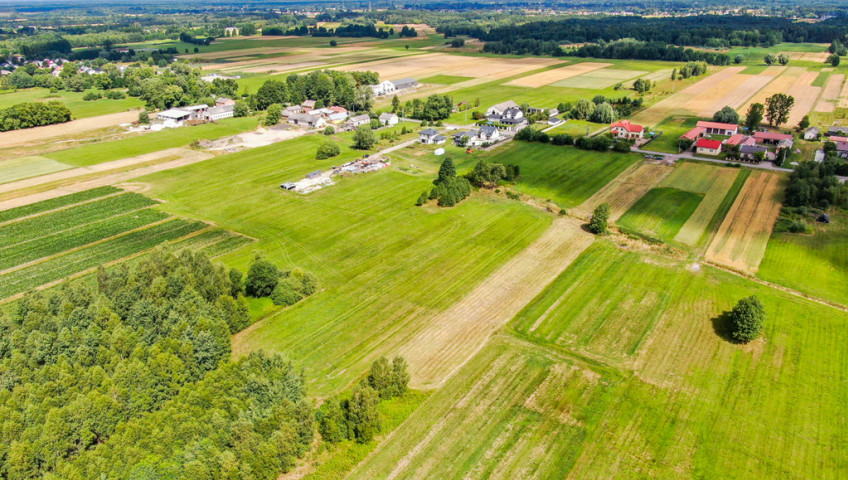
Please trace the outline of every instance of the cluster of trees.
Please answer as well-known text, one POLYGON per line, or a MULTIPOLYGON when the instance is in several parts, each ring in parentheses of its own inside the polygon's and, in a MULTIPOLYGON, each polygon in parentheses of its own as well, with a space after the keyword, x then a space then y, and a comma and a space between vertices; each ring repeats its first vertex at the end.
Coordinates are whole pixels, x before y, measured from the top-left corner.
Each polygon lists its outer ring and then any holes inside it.
POLYGON ((434 94, 429 96, 425 99, 416 98, 406 102, 402 107, 398 106, 401 110, 404 117, 412 118, 431 122, 442 120, 449 118, 453 111, 453 101, 450 96, 438 94, 434 94))
POLYGON ((730 59, 726 54, 681 47, 654 41, 637 41, 629 40, 619 40, 604 44, 590 44, 568 50, 567 54, 582 57, 624 59, 657 60, 669 61, 702 62, 713 65, 729 65, 730 59))
POLYGON ((697 61, 693 62, 690 62, 686 64, 678 69, 673 70, 672 76, 672 80, 679 79, 685 79, 702 75, 706 73, 708 69, 708 63, 701 61, 697 61))
MULTIPOLYGON (((574 143, 575 147, 585 150, 589 150, 603 152, 607 151, 617 143, 621 143, 626 144, 626 142, 617 142, 609 135, 598 135, 594 137, 583 136, 576 139, 574 143)), ((629 144, 626 149, 629 151, 629 144)))
POLYGON ((395 357, 391 364, 384 356, 372 363, 368 376, 355 387, 349 398, 340 399, 336 397, 326 400, 315 413, 319 431, 323 440, 330 443, 336 443, 346 440, 352 440, 358 443, 366 443, 372 440, 381 430, 380 414, 378 409, 380 402, 406 394, 410 377, 405 359, 401 357, 395 357))
POLYGON ((373 91, 368 85, 378 83, 378 75, 373 72, 343 72, 331 70, 319 70, 302 75, 294 74, 290 75, 284 80, 271 79, 266 81, 249 100, 252 108, 256 110, 266 110, 271 104, 282 104, 288 102, 299 104, 308 99, 315 100, 317 108, 333 105, 338 105, 353 111, 368 111, 373 105, 373 91))
POLYGON ((32 102, 17 104, 7 108, 0 110, 0 131, 7 131, 66 122, 71 120, 71 112, 62 102, 56 101, 43 102, 32 102))
POLYGON ((610 123, 615 121, 618 115, 615 108, 612 105, 604 96, 600 95, 595 97, 592 101, 585 99, 578 100, 567 112, 569 118, 580 120, 588 120, 597 123, 610 123))
POLYGON ((480 160, 471 172, 465 176, 471 184, 479 188, 495 188, 501 181, 512 182, 516 181, 520 175, 520 166, 513 164, 506 165, 485 160, 480 160))
POLYGON ((424 191, 415 203, 419 206, 422 205, 428 200, 437 200, 437 205, 445 207, 452 207, 467 197, 471 192, 471 185, 468 179, 462 177, 458 177, 454 163, 449 156, 441 164, 437 177, 433 182, 434 186, 429 193, 424 191))
POLYGON ((765 117, 771 126, 778 126, 787 122, 792 108, 794 105, 795 100, 793 96, 782 93, 777 93, 767 98, 765 106, 765 117))
MULTIPOLYGON (((790 61, 789 56, 783 53, 776 55, 773 53, 767 53, 764 58, 764 62, 768 65, 774 65, 778 63, 781 65, 787 65, 790 61)), ((741 63, 740 61, 736 63, 741 63)))
MULTIPOLYGON (((283 26, 270 26, 263 28, 262 35, 269 36, 279 36, 283 35, 296 36, 331 37, 343 37, 356 38, 371 37, 381 39, 386 39, 395 34, 394 28, 386 29, 382 27, 378 28, 372 23, 363 24, 349 23, 351 24, 342 25, 334 29, 315 25, 309 26, 304 24, 287 28, 283 26)), ((417 33, 414 28, 404 27, 398 35, 401 37, 416 37, 417 33)))
POLYGON ((643 93, 647 93, 655 85, 652 81, 645 79, 640 78, 634 81, 633 88, 636 92, 643 93))
POLYGON ((848 185, 840 183, 836 175, 839 168, 844 162, 829 160, 821 163, 811 162, 801 162, 792 173, 786 190, 783 204, 788 207, 811 207, 825 209, 834 206, 841 208, 848 208, 848 185))
POLYGON ((209 37, 199 38, 185 32, 181 32, 178 39, 182 42, 191 44, 196 45, 209 45, 215 40, 214 37, 209 37))
POLYGON ((593 233, 597 235, 604 235, 608 233, 608 223, 610 215, 610 207, 608 203, 603 203, 595 208, 589 222, 588 229, 593 233))
POLYGON ((214 264, 202 254, 155 251, 138 262, 106 270, 100 267, 93 282, 66 283, 48 293, 27 293, 13 309, 0 314, 0 409, 5 423, 0 435, 0 469, 11 478, 41 478, 45 475, 69 479, 107 478, 227 478, 221 473, 248 469, 258 478, 275 479, 311 442, 313 414, 305 399, 302 375, 278 357, 254 355, 236 364, 230 361, 230 335, 252 322, 242 290, 254 287, 255 274, 243 284, 239 273, 214 264))
POLYGON ((739 124, 739 115, 736 110, 729 106, 725 106, 720 110, 714 113, 713 117, 713 121, 718 122, 732 124, 739 124))
MULTIPOLYGON (((244 282, 244 294, 253 297, 270 297, 274 304, 286 306, 293 305, 303 298, 311 295, 317 291, 318 285, 317 279, 314 274, 297 270, 292 271, 279 268, 271 262, 260 256, 256 256, 250 266, 244 282)), ((230 273, 230 279, 235 287, 240 283, 241 274, 233 269, 230 273)), ((233 293, 241 293, 237 291, 233 293)))

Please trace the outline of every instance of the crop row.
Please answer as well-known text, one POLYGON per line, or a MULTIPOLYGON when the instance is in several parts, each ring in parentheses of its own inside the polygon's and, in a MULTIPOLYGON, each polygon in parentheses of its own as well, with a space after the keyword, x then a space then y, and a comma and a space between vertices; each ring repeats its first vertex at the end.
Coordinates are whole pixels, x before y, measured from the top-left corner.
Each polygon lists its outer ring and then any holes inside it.
POLYGON ((10 245, 28 241, 51 234, 136 210, 158 204, 155 201, 137 193, 128 193, 73 207, 63 210, 11 223, 0 227, 0 245, 10 245))
POLYGON ((230 236, 222 241, 211 244, 205 247, 201 250, 203 253, 211 258, 216 257, 237 249, 245 245, 252 243, 252 239, 240 235, 230 234, 230 236))
POLYGON ((0 276, 0 298, 5 298, 38 286, 126 257, 156 246, 164 242, 176 239, 205 228, 206 223, 176 219, 165 223, 157 225, 72 252, 65 255, 58 256, 44 262, 0 276))
POLYGON ((166 219, 170 215, 156 210, 146 209, 106 219, 67 230, 8 247, 0 249, 0 270, 4 270, 45 257, 67 251, 76 248, 166 219))
POLYGON ((36 214, 86 201, 119 192, 120 189, 110 186, 106 186, 71 194, 27 205, 6 210, 0 212, 0 223, 6 222, 27 216, 36 214))

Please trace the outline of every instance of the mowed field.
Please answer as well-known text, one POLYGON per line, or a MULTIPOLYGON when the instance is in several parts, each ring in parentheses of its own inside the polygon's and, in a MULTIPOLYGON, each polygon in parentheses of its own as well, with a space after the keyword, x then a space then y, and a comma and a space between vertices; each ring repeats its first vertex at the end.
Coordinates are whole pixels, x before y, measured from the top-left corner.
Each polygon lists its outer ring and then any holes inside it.
POLYGON ((770 235, 780 210, 781 192, 785 179, 782 175, 761 171, 752 172, 742 188, 706 252, 707 259, 747 273, 755 273, 765 254, 770 235))
POLYGON ((645 163, 635 163, 599 190, 587 200, 573 209, 569 213, 588 220, 595 208, 603 203, 610 204, 610 221, 614 222, 649 190, 655 186, 675 169, 672 167, 662 164, 643 162, 645 163))
POLYGON ((848 334, 843 327, 847 314, 708 267, 699 270, 662 258, 618 249, 609 241, 593 243, 563 274, 516 317, 507 333, 499 335, 407 419, 349 478, 741 478, 839 478, 846 468, 840 451, 848 436, 839 418, 848 401, 847 373, 842 366, 848 334), (763 339, 742 347, 721 338, 722 316, 740 298, 754 293, 762 300, 769 316, 763 339), (811 323, 796 321, 810 316, 822 320, 811 323))
POLYGON ((619 226, 629 230, 635 230, 666 241, 673 239, 700 204, 704 195, 667 187, 659 187, 650 190, 633 204, 616 222, 619 226))

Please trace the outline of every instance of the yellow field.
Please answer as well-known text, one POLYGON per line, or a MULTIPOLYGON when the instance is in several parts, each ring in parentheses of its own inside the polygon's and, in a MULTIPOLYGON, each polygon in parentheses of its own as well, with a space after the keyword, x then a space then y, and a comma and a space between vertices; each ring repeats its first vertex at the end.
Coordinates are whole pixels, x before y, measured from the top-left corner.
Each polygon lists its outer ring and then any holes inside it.
POLYGON ((377 72, 382 79, 394 79, 406 77, 423 78, 439 74, 478 78, 499 79, 561 63, 562 60, 542 58, 499 58, 463 56, 435 53, 429 53, 412 57, 398 58, 359 63, 337 68, 344 71, 367 70, 377 72))
POLYGON ((840 94, 842 91, 845 78, 845 74, 833 74, 828 79, 828 81, 822 92, 821 97, 815 108, 815 112, 829 113, 834 111, 836 107, 836 103, 840 100, 840 94))
POLYGON ((811 111, 821 91, 821 87, 813 87, 812 82, 818 77, 818 72, 808 71, 803 67, 787 67, 785 72, 780 75, 754 95, 748 101, 739 111, 746 111, 749 106, 754 103, 765 103, 765 99, 777 93, 784 93, 795 97, 795 103, 786 125, 796 125, 806 115, 811 111))
POLYGON ((416 388, 437 388, 488 342, 489 338, 513 317, 563 271, 593 242, 593 236, 584 231, 578 221, 567 218, 561 218, 556 220, 544 234, 479 285, 461 300, 446 311, 440 314, 401 348, 399 354, 408 359, 412 376, 411 385, 416 388))
POLYGON ((653 188, 675 169, 667 165, 652 163, 641 163, 632 165, 582 204, 573 209, 569 213, 588 220, 597 206, 607 202, 610 206, 610 221, 614 222, 622 215, 640 198, 649 190, 653 188))
POLYGON ((529 87, 536 88, 590 72, 596 70, 604 68, 613 65, 608 63, 584 62, 544 72, 539 73, 510 81, 506 85, 529 87))
POLYGON ((720 227, 706 253, 706 259, 749 273, 755 273, 764 255, 769 238, 780 211, 780 186, 783 180, 780 175, 763 171, 752 172, 720 227))

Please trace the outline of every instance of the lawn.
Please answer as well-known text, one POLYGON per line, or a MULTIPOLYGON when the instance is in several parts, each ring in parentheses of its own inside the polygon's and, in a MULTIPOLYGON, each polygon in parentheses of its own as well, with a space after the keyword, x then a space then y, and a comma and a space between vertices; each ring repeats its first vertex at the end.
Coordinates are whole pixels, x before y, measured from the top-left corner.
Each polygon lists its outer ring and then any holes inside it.
POLYGON ((672 116, 667 118, 653 128, 657 131, 661 131, 662 134, 643 147, 648 150, 675 154, 679 152, 678 143, 679 137, 696 126, 698 119, 693 117, 679 116, 672 116))
POLYGON ((258 123, 258 117, 243 117, 226 119, 213 123, 195 126, 172 129, 165 129, 158 132, 152 132, 124 139, 93 143, 47 154, 45 157, 68 165, 79 166, 88 166, 110 161, 151 153, 170 148, 188 146, 193 140, 206 139, 215 139, 240 133, 250 130, 256 127, 258 123))
POLYGON ((758 271, 758 276, 763 279, 793 288, 806 293, 848 306, 848 232, 848 215, 840 213, 831 214, 832 224, 815 224, 815 233, 811 235, 786 233, 774 233, 769 240, 765 255, 758 271))
POLYGON ((260 349, 283 352, 305 371, 310 393, 318 396, 342 391, 360 376, 377 356, 390 354, 425 325, 536 238, 551 224, 552 216, 519 202, 476 195, 454 208, 414 207, 415 199, 433 184, 434 171, 414 173, 393 169, 336 180, 337 184, 307 195, 280 190, 279 183, 300 179, 307 173, 356 158, 361 152, 345 149, 341 156, 319 162, 313 157, 324 136, 306 136, 275 145, 217 157, 204 162, 138 179, 153 185, 151 195, 166 202, 160 207, 173 213, 214 221, 220 227, 258 238, 257 244, 220 257, 227 263, 244 271, 257 250, 282 267, 298 267, 318 275, 321 291, 293 307, 274 313, 234 339, 234 353, 238 356, 260 349))
POLYGON ((577 120, 571 119, 545 132, 550 136, 563 133, 571 135, 573 137, 586 136, 598 130, 609 127, 609 124, 600 124, 582 120, 577 120))
POLYGON ((55 100, 61 101, 70 109, 73 119, 85 118, 143 108, 145 103, 138 98, 130 97, 121 100, 103 99, 91 101, 83 101, 84 92, 60 91, 51 94, 50 89, 35 87, 0 94, 0 109, 9 107, 16 104, 27 102, 43 102, 55 100))
POLYGON ((661 257, 618 249, 611 241, 596 242, 561 276, 518 315, 507 332, 496 337, 444 386, 433 394, 397 431, 353 472, 350 478, 804 478, 837 479, 845 474, 843 446, 848 439, 841 412, 848 406, 848 374, 842 362, 848 352, 847 314, 712 268, 699 269, 661 257), (743 346, 728 342, 720 336, 723 315, 741 298, 755 293, 763 302, 768 316, 762 339, 743 346), (816 322, 798 322, 803 318, 815 318, 816 322))
POLYGON ((672 240, 695 211, 704 195, 667 187, 665 188, 656 188, 649 191, 630 208, 624 214, 616 223, 623 228, 640 232, 667 241, 672 240))
POLYGON ((520 179, 514 188, 519 191, 543 200, 550 199, 564 208, 570 208, 583 202, 632 164, 640 159, 634 154, 588 152, 571 147, 556 146, 534 143, 514 142, 487 153, 480 153, 471 158, 459 159, 470 169, 479 157, 492 162, 507 164, 515 164, 520 166, 520 179))
POLYGON ((431 77, 420 79, 420 83, 426 83, 446 85, 450 85, 474 79, 472 77, 468 77, 447 75, 436 75, 431 77))

